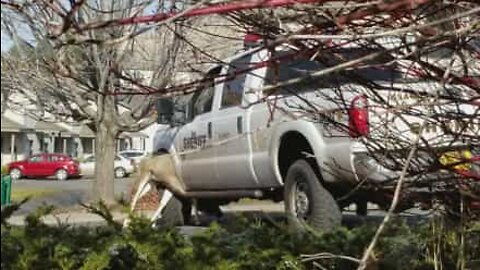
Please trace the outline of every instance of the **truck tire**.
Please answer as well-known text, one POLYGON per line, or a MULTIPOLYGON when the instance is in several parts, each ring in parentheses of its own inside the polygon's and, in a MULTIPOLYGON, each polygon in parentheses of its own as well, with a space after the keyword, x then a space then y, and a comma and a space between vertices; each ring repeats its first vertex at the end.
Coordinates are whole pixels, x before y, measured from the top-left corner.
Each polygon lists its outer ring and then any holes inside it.
POLYGON ((319 230, 329 230, 334 228, 341 224, 341 212, 337 203, 329 191, 324 188, 321 183, 312 167, 307 161, 301 159, 296 161, 289 167, 285 183, 284 191, 285 209, 290 225, 296 229, 304 230, 308 227, 319 230))
MULTIPOLYGON (((182 209, 182 203, 177 197, 173 196, 166 205, 162 212, 162 214, 161 218, 160 218, 155 221, 156 227, 164 228, 168 228, 176 226, 180 226, 184 225, 184 221, 182 209)), ((163 193, 163 190, 159 192, 163 193)), ((163 194, 159 196, 161 198, 163 194)))

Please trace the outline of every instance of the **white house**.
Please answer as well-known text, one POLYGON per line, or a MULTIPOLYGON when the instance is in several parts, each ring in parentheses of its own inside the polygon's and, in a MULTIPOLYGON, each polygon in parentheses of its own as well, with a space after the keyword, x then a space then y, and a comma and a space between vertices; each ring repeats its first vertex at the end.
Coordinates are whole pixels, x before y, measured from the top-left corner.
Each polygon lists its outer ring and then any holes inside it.
MULTIPOLYGON (((95 150, 95 135, 87 125, 76 123, 70 124, 59 122, 38 121, 26 115, 7 110, 1 117, 1 164, 3 165, 13 161, 24 159, 30 155, 41 152, 58 153, 64 153, 77 158, 81 158, 86 155, 93 154, 95 150)), ((122 133, 117 140, 117 151, 128 149, 134 149, 147 150, 151 148, 151 143, 147 134, 143 132, 137 132, 133 133, 122 133)))

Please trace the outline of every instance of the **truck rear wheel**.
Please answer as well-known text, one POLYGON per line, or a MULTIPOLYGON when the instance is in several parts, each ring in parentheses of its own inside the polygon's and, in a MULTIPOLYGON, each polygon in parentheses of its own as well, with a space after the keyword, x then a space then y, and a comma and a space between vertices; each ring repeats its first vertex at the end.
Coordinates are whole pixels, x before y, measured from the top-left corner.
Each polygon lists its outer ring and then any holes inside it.
POLYGON ((305 227, 311 227, 315 229, 326 230, 332 229, 341 224, 341 212, 337 203, 329 191, 324 188, 321 183, 312 167, 307 161, 301 159, 296 161, 289 167, 286 178, 284 191, 285 209, 290 225, 297 229, 305 229, 305 227))

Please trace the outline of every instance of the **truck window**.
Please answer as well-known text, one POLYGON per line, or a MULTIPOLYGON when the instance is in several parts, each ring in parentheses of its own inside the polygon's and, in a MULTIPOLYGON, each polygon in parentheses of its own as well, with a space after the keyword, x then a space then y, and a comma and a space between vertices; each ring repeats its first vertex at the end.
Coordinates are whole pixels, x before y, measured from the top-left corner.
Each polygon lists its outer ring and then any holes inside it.
POLYGON ((289 94, 296 93, 308 90, 313 90, 320 87, 327 87, 328 85, 327 81, 323 78, 318 78, 314 79, 308 78, 308 75, 324 68, 320 63, 306 59, 292 59, 279 63, 274 63, 268 67, 265 83, 266 86, 273 85, 300 77, 307 78, 299 83, 273 91, 272 94, 280 94, 284 95, 289 94))
POLYGON ((188 119, 192 120, 196 116, 205 113, 210 112, 212 109, 213 102, 215 90, 215 79, 221 71, 221 66, 213 69, 209 71, 206 75, 204 79, 206 80, 195 93, 194 93, 188 106, 189 107, 187 115, 189 116, 188 119))
POLYGON ((230 66, 227 74, 227 78, 235 77, 233 79, 227 80, 224 84, 223 92, 222 95, 221 108, 225 108, 233 106, 237 106, 241 104, 247 74, 248 73, 244 71, 249 67, 251 56, 250 54, 242 57, 231 62, 231 66, 230 66))
POLYGON ((205 89, 200 92, 194 101, 193 106, 193 116, 194 116, 208 112, 210 112, 212 108, 213 99, 214 95, 214 85, 212 80, 211 82, 209 82, 205 89))
MULTIPOLYGON (((304 58, 293 57, 282 62, 273 64, 268 67, 265 83, 266 86, 273 85, 300 77, 306 78, 303 81, 274 91, 271 93, 285 95, 322 88, 329 88, 338 87, 343 84, 348 83, 355 83, 357 77, 377 82, 395 80, 401 78, 401 74, 395 70, 396 66, 382 67, 383 63, 392 59, 383 59, 376 61, 368 61, 369 67, 355 68, 332 73, 322 77, 312 78, 308 76, 329 66, 335 66, 343 61, 345 62, 365 55, 372 51, 350 50, 344 50, 337 53, 338 59, 330 55, 323 55, 322 59, 325 63, 304 58)), ((284 57, 290 54, 293 56, 295 53, 286 51, 276 52, 276 57, 284 57)))

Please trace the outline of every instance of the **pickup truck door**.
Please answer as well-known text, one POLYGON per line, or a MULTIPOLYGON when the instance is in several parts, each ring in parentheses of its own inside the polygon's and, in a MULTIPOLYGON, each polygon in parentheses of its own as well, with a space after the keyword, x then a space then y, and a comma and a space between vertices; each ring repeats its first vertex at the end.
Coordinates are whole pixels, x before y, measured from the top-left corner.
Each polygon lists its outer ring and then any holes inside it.
POLYGON ((215 179, 214 164, 214 154, 211 145, 211 127, 209 123, 212 115, 211 111, 212 107, 214 92, 213 79, 201 86, 194 94, 186 109, 187 118, 192 120, 180 129, 175 142, 175 146, 178 155, 181 161, 180 164, 181 175, 187 190, 197 190, 214 189, 211 179, 215 179))
POLYGON ((246 55, 231 62, 231 65, 223 72, 227 74, 227 80, 223 84, 217 85, 217 90, 216 107, 212 116, 211 123, 213 134, 215 154, 216 187, 223 189, 246 188, 253 188, 258 187, 251 164, 251 152, 249 140, 249 134, 246 129, 247 125, 247 118, 249 109, 242 107, 246 82, 250 76, 245 70, 249 66, 251 55, 246 55))

